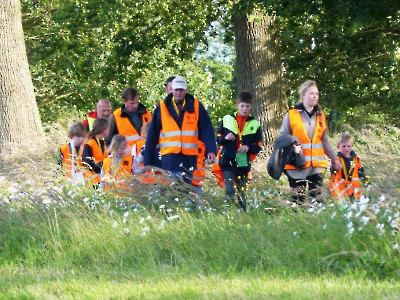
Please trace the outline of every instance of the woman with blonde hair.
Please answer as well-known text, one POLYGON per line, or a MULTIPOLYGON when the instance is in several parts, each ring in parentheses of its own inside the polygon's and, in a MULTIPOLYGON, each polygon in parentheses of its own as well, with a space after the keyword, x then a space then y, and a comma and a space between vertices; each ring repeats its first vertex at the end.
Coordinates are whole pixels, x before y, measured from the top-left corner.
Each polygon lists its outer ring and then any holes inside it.
POLYGON ((341 165, 338 160, 335 152, 329 143, 327 131, 328 128, 325 114, 318 105, 319 93, 316 82, 312 80, 307 80, 300 86, 298 90, 301 102, 295 105, 284 117, 279 135, 287 134, 297 137, 301 143, 293 145, 293 152, 298 153, 303 152, 306 163, 301 167, 297 167, 293 165, 287 164, 284 171, 287 176, 292 193, 292 198, 295 203, 300 204, 305 201, 305 193, 306 187, 308 184, 309 194, 310 197, 320 201, 321 195, 321 189, 323 182, 323 174, 327 168, 327 161, 325 155, 331 159, 333 168, 337 170, 341 169, 341 165))

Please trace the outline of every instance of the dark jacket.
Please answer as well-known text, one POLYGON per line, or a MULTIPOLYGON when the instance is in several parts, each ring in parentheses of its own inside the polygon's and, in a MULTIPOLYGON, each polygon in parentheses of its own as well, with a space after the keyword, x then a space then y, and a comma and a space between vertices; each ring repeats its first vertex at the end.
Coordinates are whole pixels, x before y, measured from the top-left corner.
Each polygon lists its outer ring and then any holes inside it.
MULTIPOLYGON (((249 172, 251 168, 251 164, 249 163, 248 167, 237 168, 236 163, 237 143, 238 135, 234 134, 236 139, 233 141, 225 139, 228 134, 232 132, 224 126, 222 121, 218 129, 217 139, 217 143, 223 147, 221 157, 219 163, 222 169, 224 169, 224 166, 231 165, 234 167, 236 172, 243 174, 249 172)), ((241 144, 249 147, 249 150, 247 151, 248 163, 250 160, 250 155, 256 155, 261 151, 262 138, 261 125, 254 134, 243 135, 242 139, 241 144)), ((246 120, 246 124, 250 121, 255 119, 253 116, 249 115, 246 120)), ((232 117, 236 118, 237 114, 236 112, 235 114, 231 114, 232 117)))
POLYGON ((295 143, 300 143, 299 139, 294 136, 286 134, 281 134, 275 142, 273 151, 268 162, 267 169, 268 173, 271 177, 275 179, 279 179, 284 170, 285 164, 292 164, 298 168, 304 165, 305 161, 304 156, 301 150, 299 154, 293 153, 293 147, 295 143))
MULTIPOLYGON (((160 105, 158 104, 154 112, 147 137, 144 156, 144 165, 155 165, 154 157, 156 157, 155 153, 157 144, 159 143, 159 137, 162 126, 161 119, 160 105)), ((203 105, 199 103, 198 136, 198 138, 205 144, 206 150, 206 154, 211 153, 216 153, 217 149, 216 150, 215 136, 211 120, 206 110, 203 105)), ((177 154, 172 153, 162 156, 161 163, 163 169, 170 171, 187 171, 187 169, 196 169, 197 163, 197 156, 185 155, 181 153, 177 154)), ((177 115, 172 102, 173 95, 169 94, 164 100, 167 108, 171 116, 173 117, 180 128, 182 127, 184 111, 194 112, 194 98, 191 94, 186 94, 186 103, 180 116, 177 115)))

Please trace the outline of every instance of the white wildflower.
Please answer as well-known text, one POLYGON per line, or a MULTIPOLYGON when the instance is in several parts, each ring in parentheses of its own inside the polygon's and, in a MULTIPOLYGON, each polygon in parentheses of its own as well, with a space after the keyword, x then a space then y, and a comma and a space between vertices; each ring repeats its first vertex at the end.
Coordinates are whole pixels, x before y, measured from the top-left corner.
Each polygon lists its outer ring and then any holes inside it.
POLYGON ((293 236, 297 236, 298 233, 295 231, 293 232, 293 236))
POLYGON ((168 219, 166 220, 170 221, 175 219, 179 219, 180 218, 179 215, 174 215, 166 218, 168 219))
POLYGON ((378 230, 382 230, 384 228, 384 224, 382 223, 378 223, 376 226, 376 227, 378 230))
POLYGON ((146 226, 148 227, 143 227, 142 230, 142 232, 146 232, 149 231, 150 227, 146 226))
POLYGON ((51 204, 51 200, 49 199, 44 199, 42 202, 43 205, 47 205, 46 206, 51 204))
POLYGON ((395 250, 399 250, 399 246, 397 242, 396 244, 393 245, 392 249, 395 250))
POLYGON ((350 227, 352 228, 349 228, 348 233, 347 235, 350 236, 354 233, 354 227, 350 227))
POLYGON ((87 197, 83 198, 82 201, 86 204, 88 204, 89 200, 89 198, 87 197))
POLYGON ((129 211, 126 211, 123 215, 124 218, 127 218, 129 215, 129 211))
POLYGON ((177 202, 179 202, 179 198, 177 196, 174 200, 177 202))
POLYGON ((324 224, 322 227, 323 231, 324 230, 327 228, 327 224, 324 224))
POLYGON ((348 213, 344 215, 347 219, 349 219, 353 216, 353 212, 351 211, 348 212, 348 213))
POLYGON ((360 218, 360 222, 365 226, 369 221, 371 219, 367 216, 363 216, 360 218))
POLYGON ((348 230, 349 229, 353 227, 353 223, 351 220, 347 225, 348 230))
POLYGON ((164 209, 165 208, 165 204, 163 204, 159 206, 159 209, 164 209))
POLYGON ((360 204, 359 209, 360 212, 363 212, 367 207, 367 205, 365 204, 360 204))
POLYGON ((141 218, 139 222, 139 224, 141 224, 146 220, 143 218, 141 218))
POLYGON ((333 212, 330 217, 331 219, 335 218, 337 213, 335 212, 333 212))
POLYGON ((316 210, 312 207, 311 206, 308 210, 309 213, 311 213, 315 211, 316 210))
POLYGON ((151 216, 147 216, 146 219, 148 222, 152 217, 151 216))
POLYGON ((379 198, 380 203, 381 202, 385 201, 385 196, 382 194, 379 198))
POLYGON ((128 228, 124 228, 123 231, 123 233, 127 234, 128 232, 129 234, 129 229, 128 228))
POLYGON ((118 222, 114 220, 113 225, 112 223, 112 228, 117 228, 118 226, 118 222))

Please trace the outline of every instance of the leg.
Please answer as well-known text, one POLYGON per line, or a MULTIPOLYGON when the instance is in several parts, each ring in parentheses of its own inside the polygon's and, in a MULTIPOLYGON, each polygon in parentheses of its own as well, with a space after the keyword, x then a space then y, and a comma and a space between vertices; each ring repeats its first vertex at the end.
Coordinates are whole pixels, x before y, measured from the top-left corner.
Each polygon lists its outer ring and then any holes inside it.
POLYGON ((323 175, 322 173, 318 173, 307 177, 307 179, 309 187, 309 195, 310 199, 315 199, 316 201, 320 201, 322 196, 321 194, 321 190, 323 183, 323 175))
POLYGON ((227 167, 223 169, 223 174, 226 187, 225 188, 225 194, 228 201, 233 201, 233 198, 235 194, 235 190, 234 185, 235 183, 234 172, 232 168, 227 168, 227 167))
POLYGON ((292 198, 293 202, 300 204, 305 201, 305 192, 307 181, 308 180, 302 179, 295 179, 286 174, 288 178, 289 184, 291 188, 292 198))
POLYGON ((247 196, 246 198, 247 182, 247 174, 243 174, 241 175, 236 175, 237 188, 238 192, 238 201, 241 208, 245 211, 246 211, 246 204, 247 196))

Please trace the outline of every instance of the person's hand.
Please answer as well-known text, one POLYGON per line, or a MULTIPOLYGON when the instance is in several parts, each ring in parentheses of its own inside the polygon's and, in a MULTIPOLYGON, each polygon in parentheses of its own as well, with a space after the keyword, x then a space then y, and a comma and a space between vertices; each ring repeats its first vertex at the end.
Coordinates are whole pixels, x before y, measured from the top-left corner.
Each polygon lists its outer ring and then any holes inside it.
POLYGON ((342 169, 342 165, 339 160, 336 160, 332 162, 334 170, 338 171, 342 169))
POLYGON ((247 152, 249 149, 250 148, 246 145, 242 145, 238 150, 238 152, 242 153, 243 152, 247 152))
POLYGON ((207 158, 209 164, 211 164, 215 162, 216 158, 216 157, 215 153, 208 153, 207 158))
POLYGON ((234 141, 235 139, 235 135, 231 132, 227 134, 225 138, 225 140, 227 140, 234 141))
POLYGON ((301 144, 297 143, 295 143, 293 147, 293 153, 299 154, 302 148, 301 149, 301 144))

